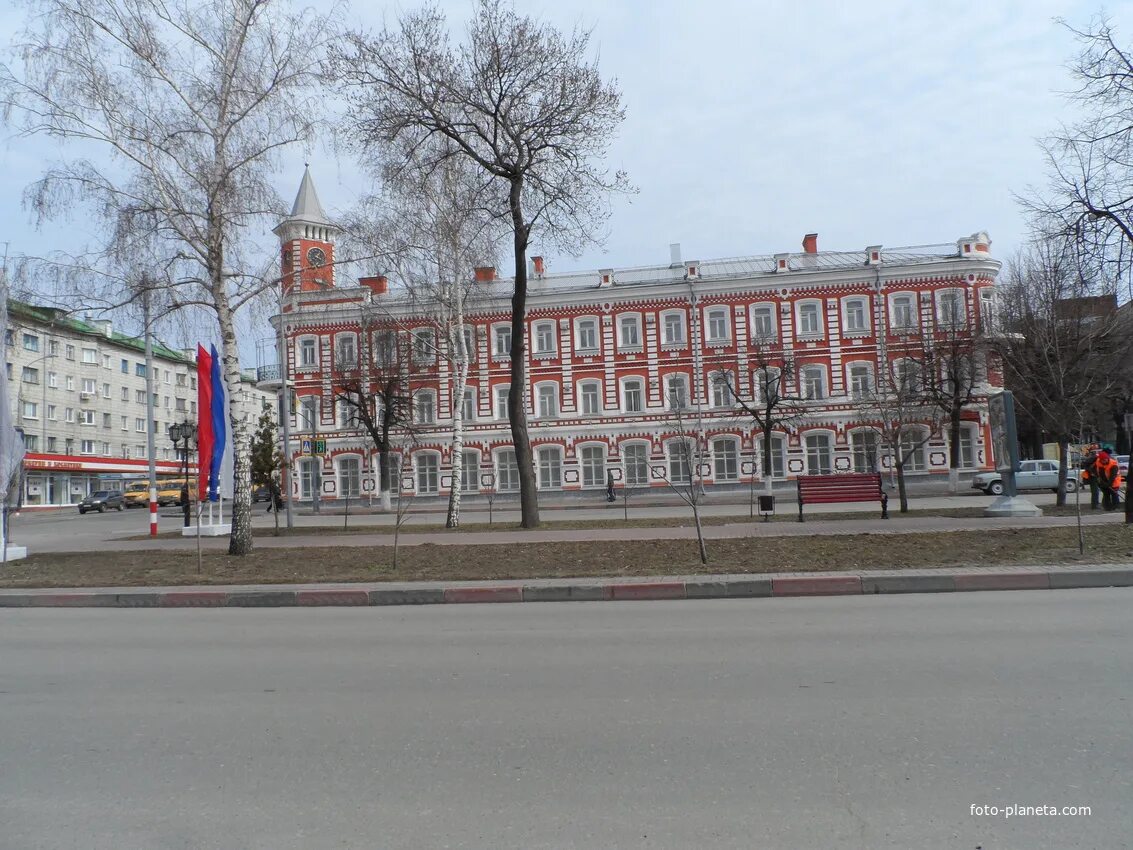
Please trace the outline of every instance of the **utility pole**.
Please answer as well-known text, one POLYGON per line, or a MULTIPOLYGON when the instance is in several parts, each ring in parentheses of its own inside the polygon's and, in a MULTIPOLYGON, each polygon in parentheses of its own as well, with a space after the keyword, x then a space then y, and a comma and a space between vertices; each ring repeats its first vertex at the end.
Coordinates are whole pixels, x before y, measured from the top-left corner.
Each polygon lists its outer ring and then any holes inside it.
POLYGON ((142 279, 143 314, 144 318, 145 373, 147 406, 147 455, 148 461, 150 536, 156 538, 158 529, 157 514, 157 488, 154 422, 155 412, 154 408, 153 357, 151 335, 150 281, 148 275, 143 274, 142 279))

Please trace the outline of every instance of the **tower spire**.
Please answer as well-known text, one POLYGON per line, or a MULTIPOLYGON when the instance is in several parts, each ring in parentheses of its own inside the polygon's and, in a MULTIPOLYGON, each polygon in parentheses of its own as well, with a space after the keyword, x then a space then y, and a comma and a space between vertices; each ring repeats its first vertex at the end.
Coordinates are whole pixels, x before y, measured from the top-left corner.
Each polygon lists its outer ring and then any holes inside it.
POLYGON ((310 223, 326 225, 330 223, 320 202, 309 169, 309 165, 305 164, 304 174, 291 212, 290 219, 299 220, 310 223))

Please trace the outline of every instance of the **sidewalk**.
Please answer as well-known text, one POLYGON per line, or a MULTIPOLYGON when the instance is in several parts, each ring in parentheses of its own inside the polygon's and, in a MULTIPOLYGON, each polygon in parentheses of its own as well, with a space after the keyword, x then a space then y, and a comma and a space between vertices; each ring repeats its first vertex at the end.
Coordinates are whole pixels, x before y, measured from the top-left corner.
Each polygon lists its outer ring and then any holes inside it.
POLYGON ((544 579, 519 582, 450 582, 259 585, 191 585, 171 587, 121 587, 0 591, 0 607, 102 608, 269 607, 376 606, 469 603, 663 600, 917 593, 1133 586, 1133 563, 1047 566, 943 568, 939 570, 862 570, 849 572, 738 574, 629 578, 544 579))

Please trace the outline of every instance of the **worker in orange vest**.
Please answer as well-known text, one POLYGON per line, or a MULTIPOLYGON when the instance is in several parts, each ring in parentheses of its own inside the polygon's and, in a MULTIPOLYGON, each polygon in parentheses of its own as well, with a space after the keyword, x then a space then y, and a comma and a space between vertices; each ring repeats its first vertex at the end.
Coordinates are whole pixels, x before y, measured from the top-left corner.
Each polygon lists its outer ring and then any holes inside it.
POLYGON ((1121 478, 1117 461, 1112 458, 1107 448, 1103 447, 1099 450, 1095 467, 1097 471, 1098 484, 1102 491, 1103 505, 1104 509, 1111 511, 1116 509, 1120 502, 1120 494, 1121 478))
POLYGON ((1097 467, 1097 461, 1098 457, 1097 446, 1088 446, 1087 454, 1082 463, 1081 483, 1089 487, 1090 493, 1090 508, 1096 510, 1099 506, 1101 492, 1099 488, 1099 479, 1097 467))

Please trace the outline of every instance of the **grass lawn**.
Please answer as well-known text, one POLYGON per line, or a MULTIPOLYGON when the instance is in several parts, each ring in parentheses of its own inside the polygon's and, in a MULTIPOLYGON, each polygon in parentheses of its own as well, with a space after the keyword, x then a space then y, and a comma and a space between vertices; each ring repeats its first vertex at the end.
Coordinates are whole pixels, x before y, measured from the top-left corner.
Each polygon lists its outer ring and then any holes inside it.
MULTIPOLYGON (((708 541, 710 564, 702 567, 697 558, 695 540, 675 540, 465 545, 417 545, 400 548, 398 570, 392 569, 392 546, 364 547, 261 549, 243 559, 207 552, 199 575, 194 551, 97 552, 35 555, 0 567, 0 588, 34 587, 435 580, 500 580, 557 577, 668 575, 718 572, 759 574, 765 572, 940 567, 967 565, 1057 564, 1079 560, 1075 527, 1053 527, 978 531, 843 535, 784 538, 741 538, 708 541)), ((1133 527, 1115 524, 1086 528, 1086 562, 1133 562, 1133 527)))

